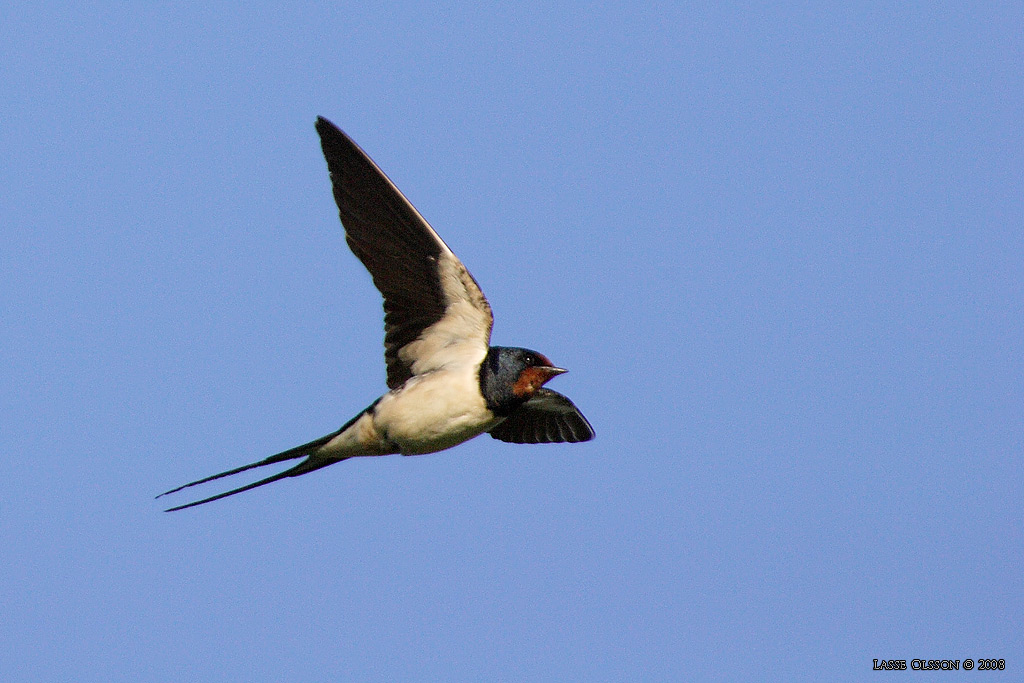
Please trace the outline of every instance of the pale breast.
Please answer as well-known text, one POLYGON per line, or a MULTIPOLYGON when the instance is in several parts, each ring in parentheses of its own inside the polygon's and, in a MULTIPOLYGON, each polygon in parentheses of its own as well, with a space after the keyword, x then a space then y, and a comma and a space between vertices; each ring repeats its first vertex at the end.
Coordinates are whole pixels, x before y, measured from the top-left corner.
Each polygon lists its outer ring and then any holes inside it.
POLYGON ((397 445, 401 452, 406 455, 428 453, 446 449, 476 436, 494 426, 498 422, 488 409, 480 392, 477 370, 463 367, 457 370, 440 370, 412 378, 400 389, 385 395, 375 408, 374 423, 379 433, 389 441, 397 445))

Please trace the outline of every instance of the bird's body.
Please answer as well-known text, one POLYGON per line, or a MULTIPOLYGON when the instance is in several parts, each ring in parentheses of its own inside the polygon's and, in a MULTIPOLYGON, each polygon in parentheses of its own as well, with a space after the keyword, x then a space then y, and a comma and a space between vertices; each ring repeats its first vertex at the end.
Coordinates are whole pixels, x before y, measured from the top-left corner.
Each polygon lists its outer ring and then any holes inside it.
POLYGON ((483 433, 500 421, 488 408, 480 392, 477 377, 479 362, 476 367, 468 366, 437 370, 410 378, 399 388, 388 392, 362 414, 350 428, 340 433, 321 448, 321 454, 342 457, 391 454, 416 455, 444 450, 483 433))
POLYGON ((287 477, 300 475, 352 457, 394 454, 417 455, 444 450, 486 432, 500 440, 517 443, 575 442, 593 439, 593 429, 568 398, 541 386, 562 371, 539 353, 516 347, 490 347, 491 309, 477 283, 454 254, 388 178, 354 142, 327 120, 319 117, 317 125, 347 241, 358 258, 364 263, 385 300, 385 353, 389 391, 337 431, 269 458, 181 486, 162 495, 258 467, 305 457, 298 465, 249 485, 169 510, 176 510, 199 505, 287 477))

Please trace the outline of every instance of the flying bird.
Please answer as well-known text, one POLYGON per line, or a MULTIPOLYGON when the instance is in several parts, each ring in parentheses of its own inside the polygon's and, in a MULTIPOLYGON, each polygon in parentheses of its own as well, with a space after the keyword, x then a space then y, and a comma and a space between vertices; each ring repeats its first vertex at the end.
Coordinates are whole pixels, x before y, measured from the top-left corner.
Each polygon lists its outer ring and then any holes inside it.
POLYGON ((413 455, 442 451, 486 432, 499 441, 534 444, 588 441, 594 437, 592 426, 568 398, 542 385, 564 371, 542 354, 525 348, 490 346, 492 310, 474 278, 424 218, 362 149, 331 122, 319 116, 316 125, 348 245, 367 269, 383 298, 385 329, 385 356, 388 391, 334 432, 262 460, 185 484, 157 497, 259 467, 304 458, 300 463, 275 475, 229 491, 166 510, 175 511, 210 502, 289 477, 299 476, 352 457, 394 454, 413 455))

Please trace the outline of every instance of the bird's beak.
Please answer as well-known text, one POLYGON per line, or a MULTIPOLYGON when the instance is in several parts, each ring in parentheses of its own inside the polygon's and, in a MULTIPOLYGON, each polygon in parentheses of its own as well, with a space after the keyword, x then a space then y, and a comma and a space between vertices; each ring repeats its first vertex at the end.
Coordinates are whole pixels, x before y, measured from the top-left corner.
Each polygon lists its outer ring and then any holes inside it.
POLYGON ((566 369, 550 366, 543 366, 535 368, 544 375, 543 381, 546 382, 558 375, 568 372, 566 369))

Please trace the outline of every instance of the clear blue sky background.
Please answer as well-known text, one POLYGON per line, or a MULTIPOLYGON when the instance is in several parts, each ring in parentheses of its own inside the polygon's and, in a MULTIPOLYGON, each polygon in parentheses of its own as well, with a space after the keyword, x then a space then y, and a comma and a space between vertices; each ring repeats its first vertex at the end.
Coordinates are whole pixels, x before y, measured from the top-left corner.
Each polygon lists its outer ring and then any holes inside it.
POLYGON ((1024 337, 1024 9, 1016 2, 706 4, 418 3, 101 4, 91 9, 39 2, 7 8, 0 26, 0 547, 0 679, 5 681, 662 680, 865 680, 875 658, 1004 658, 1018 673, 1023 665, 1024 337), (260 458, 333 430, 384 390, 380 297, 344 242, 313 123, 319 113, 348 131, 393 178, 478 278, 496 313, 494 343, 534 347, 572 371, 551 384, 575 399, 599 432, 592 444, 530 447, 479 439, 439 455, 356 460, 187 512, 165 515, 153 495, 183 482, 260 458))

